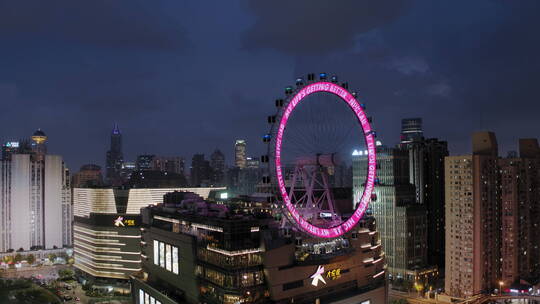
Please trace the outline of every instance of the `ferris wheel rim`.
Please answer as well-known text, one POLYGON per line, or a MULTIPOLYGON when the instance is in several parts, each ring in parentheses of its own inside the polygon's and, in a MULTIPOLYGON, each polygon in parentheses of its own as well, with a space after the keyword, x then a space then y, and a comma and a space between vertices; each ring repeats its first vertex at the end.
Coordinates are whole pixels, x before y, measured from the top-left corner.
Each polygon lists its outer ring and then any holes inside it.
POLYGON ((303 87, 288 99, 288 103, 281 109, 277 116, 276 124, 272 128, 273 134, 270 149, 272 155, 273 161, 271 166, 275 175, 277 181, 278 193, 281 197, 286 208, 289 213, 289 217, 305 232, 314 236, 324 238, 332 238, 341 236, 355 226, 364 215, 369 203, 375 185, 376 167, 376 146, 375 137, 368 118, 359 102, 348 90, 332 82, 322 81, 317 81, 303 87), (328 228, 319 227, 310 223, 302 217, 292 202, 287 192, 282 170, 281 157, 282 144, 287 123, 290 116, 298 105, 307 97, 315 93, 320 93, 323 92, 333 94, 348 105, 349 109, 353 112, 357 120, 363 131, 363 136, 367 149, 367 158, 368 162, 366 179, 363 193, 353 214, 345 221, 336 226, 328 228))

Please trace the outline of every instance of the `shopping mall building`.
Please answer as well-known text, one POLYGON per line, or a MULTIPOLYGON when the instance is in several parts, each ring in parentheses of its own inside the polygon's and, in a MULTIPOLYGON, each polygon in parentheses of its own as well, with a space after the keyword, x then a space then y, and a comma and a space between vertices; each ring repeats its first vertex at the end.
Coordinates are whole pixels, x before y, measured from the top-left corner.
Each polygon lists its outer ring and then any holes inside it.
POLYGON ((183 192, 166 195, 165 203, 147 207, 141 210, 141 251, 142 269, 131 276, 133 303, 142 304, 204 303, 339 303, 378 304, 387 302, 385 279, 385 260, 374 218, 366 215, 355 228, 341 237, 332 239, 314 239, 293 230, 283 228, 266 209, 257 209, 250 212, 232 205, 207 201, 195 194, 183 192))

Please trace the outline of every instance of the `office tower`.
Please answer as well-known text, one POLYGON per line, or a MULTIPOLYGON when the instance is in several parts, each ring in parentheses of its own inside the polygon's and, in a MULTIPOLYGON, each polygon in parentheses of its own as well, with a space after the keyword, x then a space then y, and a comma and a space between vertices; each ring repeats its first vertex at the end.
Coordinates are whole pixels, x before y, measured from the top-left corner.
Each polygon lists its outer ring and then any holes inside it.
POLYGON ((135 162, 133 162, 123 161, 122 164, 120 171, 120 178, 122 182, 122 184, 126 182, 130 179, 133 172, 136 171, 136 166, 135 162))
POLYGON ((71 245, 71 196, 69 171, 63 161, 61 156, 42 154, 46 153, 44 132, 39 130, 33 135, 34 153, 28 154, 11 154, 9 158, 0 161, 0 253, 11 249, 19 250, 53 249, 71 245))
POLYGON ((192 193, 175 193, 162 204, 142 209, 143 229, 142 240, 142 271, 131 275, 133 302, 138 303, 276 303, 387 303, 385 280, 384 256, 373 217, 365 216, 355 228, 344 236, 334 239, 312 239, 281 228, 270 214, 252 212, 249 207, 233 210, 230 204, 220 204, 198 197, 192 193))
POLYGON ((151 205, 161 204, 166 193, 177 191, 182 192, 188 191, 196 193, 204 198, 208 198, 212 191, 224 191, 226 188, 144 188, 130 189, 96 188, 73 188, 73 208, 74 222, 73 226, 75 267, 83 272, 90 281, 97 279, 128 279, 131 273, 140 270, 141 264, 140 212, 141 208, 151 205))
POLYGON ((153 160, 152 169, 158 171, 174 173, 178 174, 185 175, 184 168, 184 158, 177 156, 165 157, 167 156, 156 156, 153 160))
POLYGON ((402 119, 401 130, 402 130, 401 135, 401 144, 407 144, 416 141, 420 141, 423 139, 422 120, 421 118, 408 118, 402 119))
POLYGON ((185 187, 189 184, 184 175, 175 173, 171 173, 164 171, 145 170, 133 172, 130 177, 124 184, 124 186, 132 188, 168 188, 185 187))
POLYGON ((498 287, 501 278, 500 267, 500 255, 501 217, 497 160, 498 148, 495 134, 490 132, 478 132, 473 134, 472 142, 473 150, 472 155, 451 156, 445 157, 445 201, 446 232, 445 249, 445 291, 450 297, 464 298, 472 296, 481 292, 488 292, 498 287))
MULTIPOLYGON (((378 146, 377 150, 378 164, 376 185, 370 206, 370 211, 377 221, 377 227, 381 234, 382 243, 386 256, 390 279, 404 279, 414 281, 427 279, 436 272, 436 268, 427 268, 427 222, 425 208, 415 201, 415 189, 409 179, 409 155, 407 150, 378 146)), ((356 203, 363 192, 363 183, 367 169, 367 154, 362 151, 354 151, 353 156, 353 191, 356 203)))
POLYGON ((114 186, 118 186, 122 184, 122 179, 120 175, 122 168, 123 161, 122 142, 122 135, 117 124, 116 123, 112 131, 111 136, 110 150, 106 153, 106 178, 108 183, 114 186))
POLYGON ((192 159, 191 169, 190 170, 191 186, 196 187, 207 185, 210 183, 211 171, 210 165, 209 161, 205 160, 204 154, 195 154, 192 159))
POLYGON ((247 164, 246 165, 247 160, 246 149, 246 142, 245 140, 238 139, 235 143, 235 166, 241 169, 245 168, 247 164))
POLYGON ((95 187, 103 185, 103 179, 100 166, 93 164, 89 164, 81 166, 80 171, 74 174, 72 180, 72 185, 74 188, 89 187, 95 187))
POLYGON ((138 171, 153 170, 153 161, 155 157, 155 155, 140 155, 138 156, 137 157, 136 164, 136 168, 138 171))
POLYGON ((513 284, 518 283, 522 280, 534 282, 540 269, 540 207, 538 203, 540 199, 540 149, 536 139, 519 139, 519 146, 520 154, 518 158, 516 153, 510 154, 507 158, 503 158, 498 161, 500 172, 502 215, 502 246, 501 250, 502 266, 502 280, 504 288, 512 288, 513 284))
POLYGON ((448 156, 447 141, 441 141, 436 138, 424 138, 422 127, 422 120, 419 118, 402 119, 401 141, 400 147, 408 151, 409 163, 409 173, 410 183, 415 186, 415 194, 417 203, 423 205, 427 212, 427 230, 428 264, 438 266, 440 270, 444 269, 444 254, 445 250, 444 233, 444 157, 448 156))
POLYGON ((213 185, 219 186, 220 185, 224 185, 225 181, 225 157, 223 153, 219 150, 217 149, 211 154, 210 161, 210 165, 212 173, 211 177, 211 181, 213 185))

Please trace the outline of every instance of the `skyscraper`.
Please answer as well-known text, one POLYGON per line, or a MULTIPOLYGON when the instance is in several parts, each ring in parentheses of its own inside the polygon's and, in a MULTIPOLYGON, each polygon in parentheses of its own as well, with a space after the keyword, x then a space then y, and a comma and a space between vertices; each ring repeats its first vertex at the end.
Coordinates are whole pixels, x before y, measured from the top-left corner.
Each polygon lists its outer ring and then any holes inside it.
POLYGON ((519 139, 519 146, 520 153, 519 158, 515 155, 498 160, 501 181, 502 227, 501 243, 502 275, 503 286, 509 287, 523 280, 534 282, 540 271, 540 207, 538 203, 540 199, 540 148, 536 139, 519 139))
POLYGON ((191 186, 195 187, 199 187, 203 186, 208 185, 210 181, 211 171, 210 164, 208 160, 206 160, 204 154, 195 154, 192 159, 190 174, 191 173, 190 179, 191 177, 191 186))
MULTIPOLYGON (((377 226, 381 234, 381 240, 387 259, 388 269, 391 279, 398 279, 402 278, 413 281, 419 279, 421 273, 428 274, 432 270, 426 269, 427 263, 427 249, 426 212, 424 208, 415 201, 415 187, 410 183, 409 174, 409 159, 407 150, 377 146, 378 161, 377 182, 369 209, 377 221, 377 226)), ((363 181, 367 167, 367 156, 356 150, 353 156, 353 192, 356 198, 354 202, 358 202, 358 197, 363 191, 363 181)))
POLYGON ((415 186, 415 195, 417 203, 423 206, 427 212, 427 231, 428 261, 429 265, 437 265, 440 269, 444 269, 444 254, 445 250, 444 233, 444 157, 448 156, 447 142, 441 141, 436 138, 425 139, 423 135, 422 122, 420 118, 402 119, 401 143, 400 147, 408 151, 409 163, 409 175, 410 183, 415 186))
POLYGON ((180 174, 185 175, 184 168, 184 158, 177 156, 165 157, 167 156, 157 156, 153 158, 152 166, 153 170, 172 173, 180 174))
POLYGON ((490 132, 478 132, 473 134, 472 144, 474 149, 472 155, 451 156, 445 157, 445 195, 446 199, 445 208, 446 225, 445 268, 445 292, 452 297, 465 298, 485 291, 489 292, 498 287, 498 283, 501 278, 500 267, 500 249, 501 221, 497 159, 498 149, 495 133, 490 132))
POLYGON ((153 170, 153 161, 155 157, 155 155, 150 155, 144 154, 146 155, 140 155, 137 157, 136 164, 136 169, 140 171, 151 170, 153 170))
POLYGON ((122 168, 123 159, 122 144, 122 136, 117 123, 114 127, 111 134, 111 140, 110 149, 106 155, 106 176, 107 182, 114 186, 122 185, 122 179, 120 175, 122 168))
POLYGON ((241 139, 237 139, 235 143, 235 166, 241 169, 245 168, 247 164, 246 145, 246 141, 241 139))
POLYGON ((225 182, 225 157, 223 153, 218 149, 217 149, 211 154, 210 161, 210 166, 212 171, 211 176, 211 181, 214 186, 219 186, 224 184, 225 182))
POLYGON ((43 131, 39 130, 33 135, 34 147, 33 152, 29 154, 12 153, 8 159, 1 159, 0 165, 0 252, 4 252, 10 249, 18 250, 51 249, 71 245, 71 197, 69 171, 65 165, 60 155, 47 155, 45 147, 46 137, 43 131))

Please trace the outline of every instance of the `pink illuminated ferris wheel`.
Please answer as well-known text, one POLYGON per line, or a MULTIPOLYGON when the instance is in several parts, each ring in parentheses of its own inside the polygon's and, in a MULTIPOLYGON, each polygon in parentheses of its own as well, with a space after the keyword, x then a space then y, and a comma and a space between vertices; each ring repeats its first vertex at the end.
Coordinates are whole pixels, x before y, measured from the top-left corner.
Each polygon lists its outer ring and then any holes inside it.
POLYGON ((357 100, 356 92, 349 92, 347 83, 338 83, 337 76, 327 77, 326 73, 320 73, 317 80, 314 74, 309 74, 306 81, 302 78, 296 79, 296 86, 285 88, 286 98, 276 100, 277 114, 268 118, 271 128, 270 133, 264 136, 264 141, 269 144, 268 156, 262 158, 269 163, 269 175, 264 179, 276 193, 276 198, 283 207, 283 215, 298 229, 315 237, 328 238, 339 237, 354 227, 365 213, 374 187, 376 171, 376 154, 375 133, 370 126, 370 120, 364 112, 365 106, 357 100), (350 214, 344 215, 344 206, 339 204, 334 197, 334 189, 350 187, 352 182, 351 162, 353 150, 366 152, 368 161, 365 179, 362 183, 364 191, 353 204, 356 208, 350 214))

